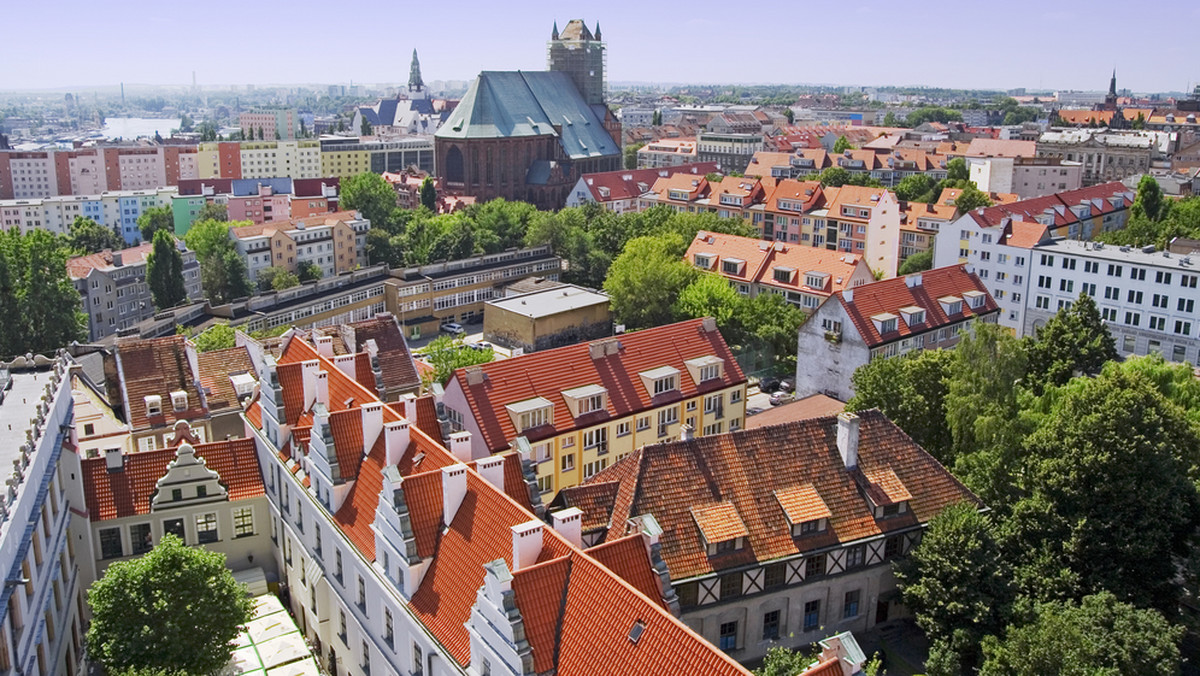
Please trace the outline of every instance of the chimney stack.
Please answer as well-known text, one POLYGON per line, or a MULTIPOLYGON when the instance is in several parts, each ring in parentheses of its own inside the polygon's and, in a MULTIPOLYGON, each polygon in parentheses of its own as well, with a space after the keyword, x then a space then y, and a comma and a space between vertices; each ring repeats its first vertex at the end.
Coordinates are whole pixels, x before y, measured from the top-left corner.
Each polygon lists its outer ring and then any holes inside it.
POLYGON ((383 428, 383 403, 375 401, 363 403, 360 408, 362 420, 363 443, 364 453, 369 453, 377 440, 383 428))
POLYGON ((504 470, 505 458, 501 455, 493 455, 479 460, 476 464, 476 470, 487 482, 502 492, 504 491, 504 470))
POLYGON ((922 283, 922 277, 921 273, 915 273, 909 275, 905 277, 906 286, 909 288, 914 288, 920 286, 922 283))
POLYGON ((106 468, 108 472, 114 472, 123 471, 123 451, 119 448, 111 448, 105 450, 106 468))
POLYGON ((410 444, 410 437, 409 422, 405 420, 387 422, 383 426, 385 438, 385 458, 387 466, 393 466, 398 463, 410 444))
POLYGON ((853 289, 844 289, 842 293, 843 298, 846 303, 853 303, 854 295, 853 289))
POLYGON ((465 497, 467 490, 467 466, 460 463, 442 468, 443 522, 444 526, 449 526, 452 522, 465 497))
POLYGON ((301 362, 303 390, 304 394, 304 411, 311 410, 316 399, 316 375, 319 371, 320 364, 319 360, 314 359, 301 362))
POLYGON ((320 355, 328 359, 334 359, 333 340, 332 336, 317 336, 314 342, 317 350, 320 355))
POLYGON ((850 412, 844 412, 838 415, 837 445, 839 453, 847 470, 851 470, 857 468, 858 456, 860 417, 850 412))
POLYGON ((536 519, 512 527, 512 568, 513 572, 525 569, 535 564, 543 546, 543 522, 536 519))
POLYGON ((583 549, 581 528, 583 512, 578 508, 573 507, 551 513, 552 522, 554 530, 579 549, 583 549))
POLYGON ((680 428, 680 439, 683 441, 691 441, 694 437, 694 430, 692 426, 687 423, 683 423, 680 428))
POLYGON ((328 373, 324 371, 318 371, 315 375, 315 401, 329 408, 329 392, 328 373))
POLYGON ((482 369, 476 366, 474 366, 465 368, 467 385, 478 385, 484 383, 484 374, 482 369))
POLYGON ((454 457, 462 462, 468 462, 472 459, 471 446, 471 433, 466 431, 461 431, 450 434, 449 443, 449 449, 454 457))
POLYGON ((346 354, 344 355, 335 355, 332 359, 336 368, 350 378, 356 378, 356 364, 357 354, 346 354))

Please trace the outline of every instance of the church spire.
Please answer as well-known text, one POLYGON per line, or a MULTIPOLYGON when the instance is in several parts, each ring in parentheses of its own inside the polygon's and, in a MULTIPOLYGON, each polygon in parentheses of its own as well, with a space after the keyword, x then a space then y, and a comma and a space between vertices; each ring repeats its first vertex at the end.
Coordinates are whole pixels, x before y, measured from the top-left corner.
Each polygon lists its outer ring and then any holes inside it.
POLYGON ((1109 91, 1109 95, 1113 97, 1117 96, 1116 81, 1115 68, 1114 68, 1112 76, 1110 83, 1109 91))
POLYGON ((594 33, 594 39, 598 41, 601 40, 601 31, 599 22, 597 20, 596 27, 594 33))
POLYGON ((557 26, 557 21, 555 20, 552 32, 552 40, 559 40, 559 30, 557 26))
POLYGON ((410 76, 408 86, 409 91, 414 92, 418 92, 424 90, 424 83, 422 79, 418 57, 416 49, 414 47, 410 71, 410 76))

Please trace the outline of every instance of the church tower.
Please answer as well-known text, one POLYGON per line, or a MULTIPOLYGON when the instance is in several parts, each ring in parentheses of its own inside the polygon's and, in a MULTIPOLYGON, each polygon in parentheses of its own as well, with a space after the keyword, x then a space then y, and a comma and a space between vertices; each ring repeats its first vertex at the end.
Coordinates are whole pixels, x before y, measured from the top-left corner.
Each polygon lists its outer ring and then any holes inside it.
POLYGON ((547 48, 547 70, 567 73, 588 105, 604 105, 606 98, 606 65, 605 44, 601 39, 600 27, 597 22, 594 34, 580 19, 573 19, 559 32, 556 21, 547 48))
POLYGON ((414 49, 410 69, 410 76, 408 84, 408 89, 411 94, 419 93, 423 92, 425 87, 420 70, 420 65, 416 49, 414 49))

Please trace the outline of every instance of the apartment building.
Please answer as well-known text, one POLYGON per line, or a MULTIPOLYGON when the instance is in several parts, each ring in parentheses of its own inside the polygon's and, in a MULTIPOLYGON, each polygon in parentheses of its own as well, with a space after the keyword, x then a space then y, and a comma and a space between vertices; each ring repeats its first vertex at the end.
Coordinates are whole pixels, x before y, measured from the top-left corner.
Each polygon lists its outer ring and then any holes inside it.
POLYGON ((827 197, 819 181, 803 181, 787 178, 778 179, 763 205, 764 217, 761 229, 761 235, 763 239, 792 243, 821 248, 825 246, 825 232, 822 226, 814 228, 812 217, 804 218, 805 215, 825 206, 827 197))
POLYGON ((307 140, 283 140, 208 142, 199 144, 197 150, 198 175, 194 177, 203 179, 226 178, 230 179, 287 177, 292 178, 319 178, 326 175, 322 171, 321 144, 317 139, 307 140))
POLYGON ((278 223, 266 223, 230 228, 230 235, 238 252, 246 261, 247 272, 251 280, 257 280, 260 273, 270 267, 279 267, 295 273, 301 264, 310 263, 319 266, 324 276, 332 276, 367 265, 366 236, 371 224, 354 212, 337 212, 308 218, 294 219, 278 223))
POLYGON ((405 136, 384 139, 333 137, 324 138, 320 141, 321 157, 321 175, 342 178, 348 178, 359 173, 369 172, 382 174, 386 172, 397 173, 413 167, 428 174, 435 174, 434 142, 431 136, 405 136))
POLYGON ((48 358, 39 355, 30 360, 20 358, 13 363, 0 366, 0 418, 12 428, 0 441, 0 460, 9 471, 6 490, 0 498, 0 563, 8 580, 0 592, 0 672, 8 674, 48 674, 72 676, 84 673, 84 587, 76 562, 78 553, 71 529, 74 513, 84 508, 83 496, 71 482, 79 471, 78 457, 72 451, 74 433, 69 364, 63 356, 48 358))
POLYGON ((196 148, 192 146, 122 145, 104 145, 69 150, 53 149, 33 151, 0 150, 0 199, 32 199, 71 195, 92 195, 109 191, 152 190, 177 184, 180 178, 197 178, 196 148))
POLYGON ((754 153, 764 149, 764 136, 760 133, 727 133, 701 132, 696 138, 696 162, 716 162, 724 172, 745 172, 754 153))
POLYGON ((789 244, 782 241, 773 242, 704 231, 699 231, 689 247, 684 260, 700 269, 722 276, 741 294, 752 297, 764 293, 780 294, 789 302, 810 313, 832 294, 845 289, 854 288, 874 281, 873 274, 860 255, 789 244))
POLYGON ((847 150, 840 154, 835 154, 822 148, 799 148, 793 153, 766 151, 755 154, 746 170, 747 175, 778 178, 803 178, 834 167, 839 167, 853 174, 864 174, 888 187, 893 187, 905 178, 914 175, 926 175, 938 181, 947 177, 948 156, 911 148, 868 148, 847 150))
POLYGON ((297 139, 298 115, 295 109, 279 109, 277 110, 267 110, 243 112, 239 114, 239 128, 245 133, 252 134, 262 140, 280 139, 285 140, 293 140, 297 139))
POLYGON ((546 511, 536 491, 529 491, 528 462, 516 454, 470 461, 468 436, 459 432, 443 447, 432 399, 408 398, 396 405, 385 405, 340 366, 297 335, 287 334, 280 359, 264 358, 261 375, 262 393, 246 412, 247 433, 256 443, 270 510, 270 531, 282 583, 290 590, 291 610, 321 663, 329 663, 337 676, 392 672, 416 674, 558 673, 562 676, 686 671, 691 674, 748 674, 737 663, 688 630, 670 614, 652 560, 653 538, 637 533, 595 553, 582 551, 577 510, 550 515, 554 528, 538 518, 546 511))
POLYGON ((34 199, 0 200, 0 224, 4 229, 19 228, 23 233, 35 229, 44 229, 56 234, 67 234, 76 217, 90 218, 99 224, 117 230, 128 244, 136 244, 141 238, 136 219, 147 209, 155 207, 171 206, 176 193, 176 188, 167 187, 151 190, 111 191, 95 195, 59 196, 34 199))
MULTIPOLYGON (((154 315, 156 310, 146 277, 147 271, 147 257, 154 248, 150 242, 118 251, 105 250, 98 253, 68 259, 66 266, 68 274, 81 297, 82 308, 88 318, 89 340, 95 341, 128 328, 154 315)), ((203 299, 199 266, 194 252, 188 250, 182 242, 175 240, 183 259, 183 277, 187 298, 195 301, 203 299)))
POLYGON ((262 223, 283 221, 320 215, 336 210, 340 180, 336 178, 295 179, 286 177, 243 179, 213 178, 180 180, 178 188, 179 193, 172 201, 176 234, 186 233, 204 205, 210 202, 226 206, 229 220, 262 223))
POLYGON ((672 166, 668 168, 654 168, 595 173, 582 175, 567 197, 565 207, 577 207, 589 203, 600 204, 605 210, 620 214, 631 211, 637 211, 639 198, 650 190, 658 179, 678 174, 682 174, 694 177, 702 177, 718 171, 716 163, 697 163, 672 166))
POLYGON ((697 139, 682 139, 664 138, 646 144, 637 150, 637 169, 679 166, 697 162, 697 139))
POLYGON ((869 267, 884 278, 895 277, 899 266, 900 226, 902 215, 899 203, 894 193, 885 189, 846 185, 840 188, 827 190, 827 206, 823 215, 819 210, 810 214, 815 237, 820 228, 820 221, 824 221, 826 247, 842 252, 860 254, 869 267))
POLYGON ((658 205, 665 205, 679 213, 688 212, 693 213, 707 211, 708 203, 707 199, 712 187, 706 177, 683 174, 673 174, 665 177, 660 177, 653 182, 650 190, 642 195, 637 202, 639 210, 644 211, 658 205))
MULTIPOLYGON (((835 631, 863 631, 910 615, 901 603, 891 562, 916 546, 926 525, 946 507, 962 500, 980 506, 980 501, 931 456, 877 410, 794 421, 724 435, 645 445, 580 486, 561 490, 549 508, 581 510, 582 538, 593 550, 608 547, 629 531, 651 533, 657 539, 665 578, 677 601, 681 621, 724 652, 747 664, 761 660, 772 647, 802 649, 835 631)), ((823 674, 850 673, 835 665, 823 674)))
POLYGON ((1071 129, 1045 132, 1038 140, 1036 146, 1036 157, 1051 158, 1081 163, 1082 186, 1090 186, 1120 180, 1129 176, 1147 172, 1158 147, 1157 132, 1109 132, 1105 130, 1071 129))
POLYGON ((795 391, 798 398, 819 393, 846 402, 855 394, 851 378, 857 369, 875 359, 888 358, 915 350, 953 347, 958 342, 961 331, 969 331, 975 321, 996 322, 1000 311, 983 282, 969 265, 953 265, 839 291, 819 307, 799 329, 795 391))
POLYGON ((946 204, 911 202, 900 202, 901 218, 901 236, 898 262, 901 264, 914 254, 931 251, 938 232, 957 218, 958 212, 957 208, 951 204, 946 204))
POLYGON ((987 192, 1014 193, 1024 200, 1060 192, 1078 190, 1082 184, 1082 163, 1050 157, 1019 157, 1015 158, 1001 157, 967 157, 966 160, 970 174, 970 178, 980 190, 987 192))
POLYGON ((515 448, 529 454, 534 464, 538 492, 544 495, 581 483, 642 445, 678 438, 683 434, 711 435, 742 428, 744 417, 746 379, 711 318, 687 321, 605 339, 548 350, 456 371, 442 399, 453 430, 470 432, 470 458, 480 459, 515 448))
POLYGON ((1045 226, 1050 237, 1090 240, 1098 233, 1123 228, 1136 193, 1119 182, 1104 184, 1032 199, 997 205, 965 214, 952 223, 943 227, 935 243, 934 266, 941 267, 958 262, 970 262, 978 264, 981 272, 989 268, 989 259, 982 257, 982 247, 996 244, 1005 226, 1012 222, 1038 223, 1045 226))

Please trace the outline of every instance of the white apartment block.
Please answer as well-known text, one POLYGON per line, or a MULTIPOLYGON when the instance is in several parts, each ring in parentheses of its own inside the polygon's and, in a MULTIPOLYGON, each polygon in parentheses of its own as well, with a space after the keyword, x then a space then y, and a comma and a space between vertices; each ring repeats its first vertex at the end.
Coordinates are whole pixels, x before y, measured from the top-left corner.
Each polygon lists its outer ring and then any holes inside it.
POLYGON ((36 199, 0 200, 0 227, 6 230, 16 227, 24 233, 34 229, 44 229, 56 234, 65 235, 76 217, 90 218, 103 226, 111 228, 118 227, 128 243, 140 238, 136 221, 143 211, 151 207, 170 206, 177 193, 176 187, 163 187, 153 190, 133 190, 111 191, 96 194, 55 196, 36 199))

